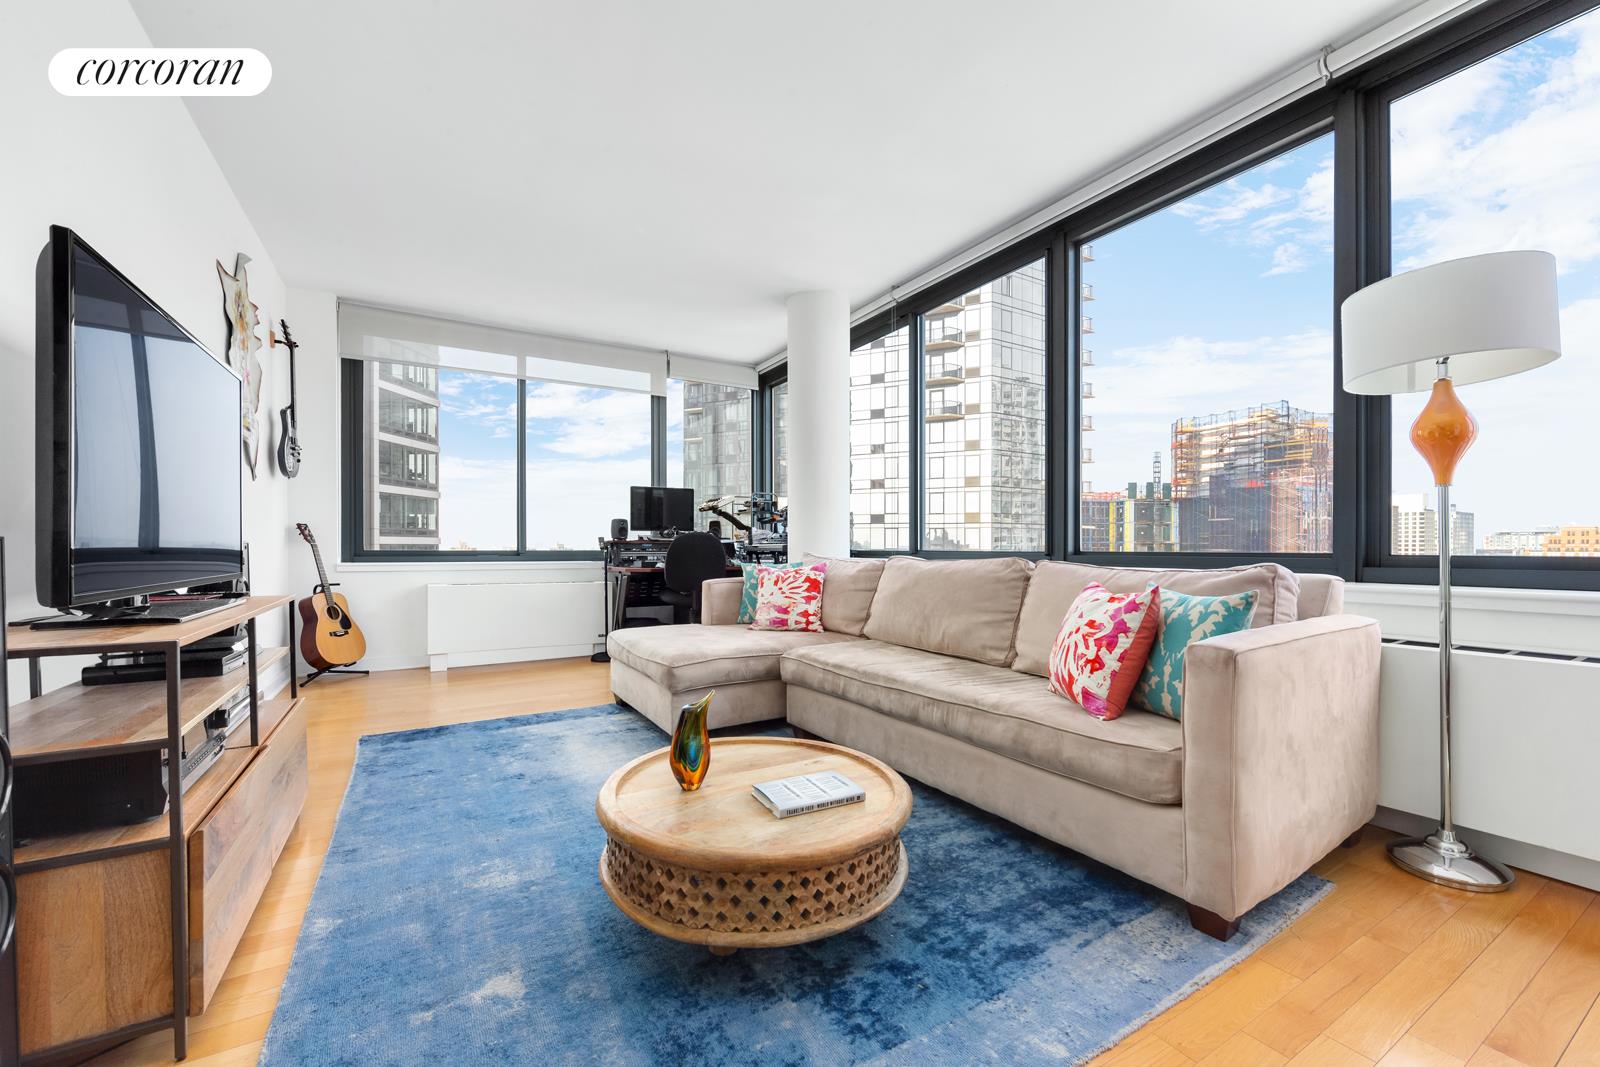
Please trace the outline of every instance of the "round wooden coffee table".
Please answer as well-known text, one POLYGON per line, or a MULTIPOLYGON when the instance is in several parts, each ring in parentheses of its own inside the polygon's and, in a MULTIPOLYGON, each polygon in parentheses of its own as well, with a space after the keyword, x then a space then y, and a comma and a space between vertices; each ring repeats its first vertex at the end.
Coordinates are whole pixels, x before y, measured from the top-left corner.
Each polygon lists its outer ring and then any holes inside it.
POLYGON ((675 940, 708 945, 715 954, 726 954, 742 947, 776 947, 825 938, 871 919, 897 898, 906 879, 907 861, 899 836, 912 808, 911 790, 895 771, 870 756, 827 742, 781 738, 736 737, 712 740, 710 771, 698 792, 683 792, 670 771, 665 747, 637 759, 615 772, 600 790, 595 809, 608 838, 599 863, 600 881, 621 911, 644 928, 675 940), (750 793, 753 783, 820 771, 839 771, 865 789, 865 801, 778 820, 750 793))

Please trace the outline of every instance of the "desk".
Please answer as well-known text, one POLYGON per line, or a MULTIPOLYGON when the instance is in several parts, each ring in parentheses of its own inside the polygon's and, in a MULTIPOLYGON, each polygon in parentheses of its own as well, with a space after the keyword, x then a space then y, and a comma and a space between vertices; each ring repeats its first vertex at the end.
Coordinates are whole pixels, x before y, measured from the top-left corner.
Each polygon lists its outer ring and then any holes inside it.
MULTIPOLYGON (((657 599, 665 570, 664 566, 625 566, 608 564, 605 569, 605 580, 603 584, 604 608, 604 636, 608 636, 612 629, 625 627, 630 591, 636 584, 645 588, 634 591, 635 601, 631 606, 653 606, 647 603, 646 598, 657 599), (643 578, 655 581, 635 581, 643 578)), ((726 569, 727 576, 739 576, 743 573, 738 564, 730 560, 726 569)), ((609 662, 609 653, 603 650, 591 657, 594 662, 609 662)))

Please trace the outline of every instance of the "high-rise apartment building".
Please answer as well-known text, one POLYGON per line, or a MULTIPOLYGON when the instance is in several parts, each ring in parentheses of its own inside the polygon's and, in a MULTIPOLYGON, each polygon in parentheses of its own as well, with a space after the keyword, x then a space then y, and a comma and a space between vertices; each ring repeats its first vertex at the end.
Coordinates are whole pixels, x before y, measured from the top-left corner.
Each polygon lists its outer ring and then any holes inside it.
POLYGON ((1042 259, 926 312, 924 319, 925 546, 933 550, 1038 551, 1045 549, 1045 267, 1042 259))
POLYGON ((369 447, 364 452, 363 491, 365 495, 363 543, 369 549, 412 549, 431 550, 440 548, 439 414, 438 371, 435 367, 406 363, 370 361, 363 363, 365 411, 364 419, 369 447))
POLYGON ((1331 551, 1332 476, 1332 416, 1291 407, 1286 401, 1174 422, 1172 431, 1173 495, 1178 507, 1178 540, 1183 551, 1294 552, 1321 553, 1331 551))
POLYGON ((1501 531, 1485 535, 1480 549, 1484 554, 1507 555, 1540 555, 1543 549, 1545 538, 1557 532, 1556 527, 1543 527, 1530 530, 1510 531, 1501 531))
MULTIPOLYGON (((683 486, 693 490, 697 506, 708 499, 729 495, 748 495, 752 489, 751 477, 752 463, 751 392, 741 387, 684 381, 682 423, 683 486)), ((696 529, 705 530, 712 515, 696 511, 696 529)), ((724 536, 730 535, 732 531, 724 529, 724 536)))
MULTIPOLYGON (((1397 555, 1437 555, 1439 534, 1436 509, 1429 494, 1413 494, 1393 494, 1391 502, 1391 551, 1397 555)), ((1467 555, 1475 553, 1475 515, 1451 505, 1451 555, 1467 555)))

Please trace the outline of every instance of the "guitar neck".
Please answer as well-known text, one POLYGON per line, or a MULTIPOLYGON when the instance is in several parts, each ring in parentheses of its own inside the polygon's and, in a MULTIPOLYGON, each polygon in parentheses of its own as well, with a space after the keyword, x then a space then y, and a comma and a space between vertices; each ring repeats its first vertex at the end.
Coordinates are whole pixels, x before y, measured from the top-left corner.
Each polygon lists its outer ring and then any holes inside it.
POLYGON ((334 605, 332 592, 327 579, 324 565, 320 553, 320 549, 313 537, 309 542, 312 550, 318 574, 320 584, 322 588, 324 597, 330 607, 334 605))

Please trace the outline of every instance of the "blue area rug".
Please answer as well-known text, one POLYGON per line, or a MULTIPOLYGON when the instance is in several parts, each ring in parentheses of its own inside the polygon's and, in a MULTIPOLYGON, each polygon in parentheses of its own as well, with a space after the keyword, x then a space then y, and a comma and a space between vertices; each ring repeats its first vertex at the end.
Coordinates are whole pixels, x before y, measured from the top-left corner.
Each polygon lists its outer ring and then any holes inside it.
POLYGON ((617 765, 664 744, 664 735, 631 711, 610 706, 366 737, 262 1055, 262 1064, 607 1064, 624 1065, 1055 1064, 1081 1062, 1254 951, 1325 893, 1329 883, 1308 874, 1247 916, 1236 938, 1225 945, 1191 930, 1180 901, 920 784, 904 839, 911 871, 900 900, 865 926, 814 944, 725 957, 650 934, 620 914, 597 882, 603 836, 593 813, 597 789, 617 765))

